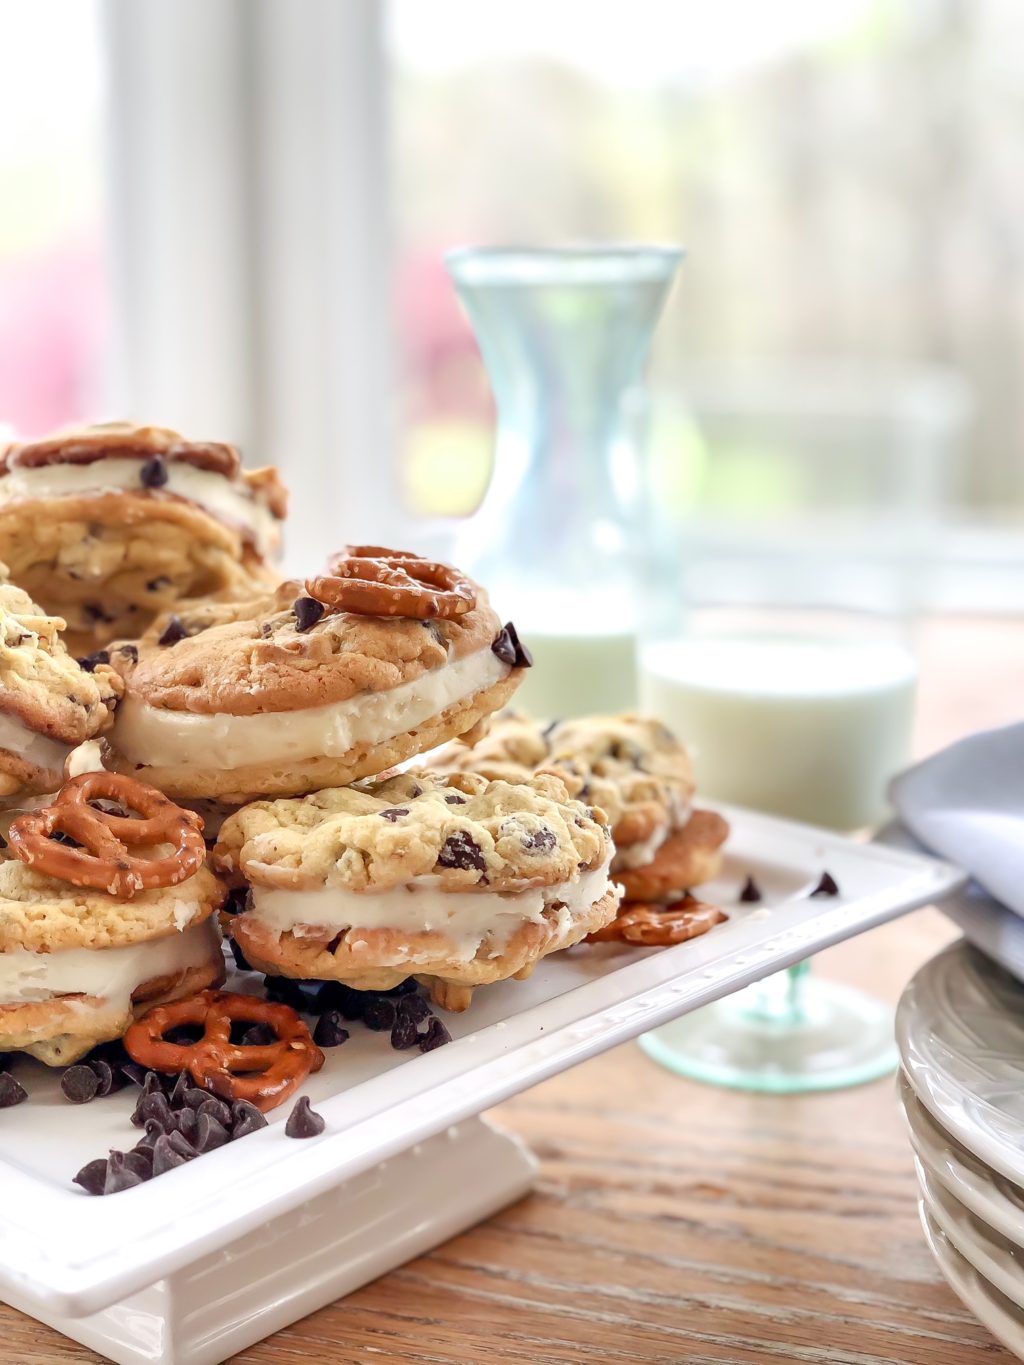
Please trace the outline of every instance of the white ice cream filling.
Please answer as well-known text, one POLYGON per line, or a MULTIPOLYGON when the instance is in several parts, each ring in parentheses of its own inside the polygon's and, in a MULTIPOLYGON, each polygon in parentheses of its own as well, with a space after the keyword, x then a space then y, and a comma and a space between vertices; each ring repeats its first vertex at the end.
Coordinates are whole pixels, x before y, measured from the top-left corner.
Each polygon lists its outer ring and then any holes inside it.
MULTIPOLYGON (((278 935, 290 931, 296 938, 332 936, 346 930, 392 929, 408 935, 436 931, 452 941, 448 955, 463 962, 474 959, 486 942, 488 957, 500 956, 513 934, 526 922, 541 923, 549 909, 557 906, 557 929, 563 935, 576 919, 610 889, 610 859, 599 867, 585 871, 574 881, 515 892, 475 891, 443 892, 432 875, 381 892, 356 892, 336 887, 290 890, 253 886, 251 908, 248 912, 278 935)), ((402 962, 435 960, 438 952, 417 953, 411 946, 400 954, 402 962)))
POLYGON ((296 762, 319 756, 340 757, 359 744, 377 744, 415 728, 448 707, 496 684, 511 671, 488 647, 384 692, 364 692, 348 700, 302 709, 241 716, 223 713, 205 714, 156 708, 133 696, 126 697, 119 706, 110 740, 130 762, 154 767, 192 765, 205 769, 230 770, 254 764, 296 762))
POLYGON ((6 750, 39 767, 61 773, 65 761, 74 746, 37 733, 20 720, 0 712, 0 749, 6 750))
POLYGON ((613 865, 615 871, 639 868, 652 862, 657 852, 666 841, 672 831, 667 824, 659 827, 648 839, 624 845, 617 845, 613 865))
POLYGON ((216 518, 241 529, 250 536, 261 554, 269 554, 277 549, 280 539, 280 523, 268 506, 249 491, 244 491, 222 474, 176 460, 166 461, 167 480, 158 490, 145 490, 140 481, 141 459, 110 457, 83 464, 62 463, 22 468, 15 465, 0 481, 0 503, 36 498, 91 495, 128 490, 170 494, 194 503, 216 518))
POLYGON ((94 997, 119 1010, 128 1008, 133 992, 144 983, 166 976, 173 976, 216 959, 220 940, 213 917, 200 924, 150 941, 125 946, 93 949, 81 947, 42 952, 19 948, 0 953, 0 1006, 40 1002, 68 994, 94 997))

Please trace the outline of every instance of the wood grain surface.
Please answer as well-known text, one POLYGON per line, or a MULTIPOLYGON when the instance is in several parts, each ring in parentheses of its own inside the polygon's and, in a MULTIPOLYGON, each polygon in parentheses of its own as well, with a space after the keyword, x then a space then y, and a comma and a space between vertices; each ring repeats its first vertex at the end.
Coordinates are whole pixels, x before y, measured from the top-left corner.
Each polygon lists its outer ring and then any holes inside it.
MULTIPOLYGON (((835 1094, 787 1098, 752 1096, 693 1085, 660 1069, 628 1044, 547 1082, 493 1111, 491 1117, 530 1142, 542 1165, 535 1194, 477 1228, 239 1355, 247 1365, 310 1361, 339 1365, 546 1365, 805 1362, 810 1365, 993 1365, 1013 1360, 962 1307, 934 1267, 917 1223, 914 1171, 889 1080, 835 1094)), ((1018 717, 1024 689, 1024 630, 1017 623, 937 622, 924 632, 919 752, 928 752, 963 733, 1018 717)), ((893 1002, 914 970, 955 934, 939 913, 927 909, 821 955, 814 967, 822 976, 862 986, 893 1002)), ((99 1358, 7 1307, 0 1307, 0 1360, 25 1365, 99 1358)))

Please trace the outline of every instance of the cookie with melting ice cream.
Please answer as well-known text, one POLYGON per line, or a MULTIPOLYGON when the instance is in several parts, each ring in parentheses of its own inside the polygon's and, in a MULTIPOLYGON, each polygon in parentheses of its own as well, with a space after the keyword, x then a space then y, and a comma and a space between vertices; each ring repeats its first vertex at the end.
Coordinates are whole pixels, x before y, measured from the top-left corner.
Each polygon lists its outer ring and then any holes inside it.
POLYGON ((51 612, 66 618, 70 647, 83 655, 114 639, 137 637, 155 616, 182 599, 219 595, 228 598, 249 595, 278 581, 271 565, 279 544, 287 497, 274 469, 243 470, 237 449, 225 443, 188 441, 176 432, 156 427, 114 423, 66 430, 44 440, 9 444, 0 455, 0 557, 10 565, 12 576, 51 612))
POLYGON ((357 781, 468 731, 510 698, 521 680, 524 664, 481 589, 475 588, 472 607, 451 618, 387 616, 326 609, 293 580, 261 600, 233 607, 215 604, 161 618, 139 643, 139 659, 124 668, 126 692, 111 735, 117 769, 136 775, 177 799, 205 798, 239 804, 258 796, 292 795, 357 781))
POLYGON ((38 871, 9 855, 0 864, 0 1051, 24 1051, 53 1066, 70 1064, 101 1042, 121 1037, 135 1016, 153 1005, 220 984, 224 978, 224 961, 215 914, 227 894, 222 883, 205 867, 178 885, 146 890, 126 902, 101 891, 75 887, 38 871))
POLYGON ((695 785, 688 751, 659 720, 635 714, 597 715, 546 724, 515 713, 496 717, 485 736, 470 747, 456 742, 428 761, 440 771, 473 771, 515 782, 537 771, 555 771, 564 777, 573 794, 599 805, 610 817, 616 849, 613 870, 617 874, 649 865, 673 839, 679 845, 674 865, 688 878, 675 884, 679 887, 693 886, 717 874, 720 858, 717 851, 728 829, 720 817, 698 821, 683 841, 676 838, 690 826, 695 785), (694 855, 683 864, 683 852, 694 855))
POLYGON ((526 978, 541 957, 575 943, 614 919, 620 896, 610 877, 612 846, 603 813, 572 799, 559 778, 544 774, 515 785, 470 774, 436 775, 422 771, 320 792, 300 799, 254 802, 226 820, 212 855, 214 866, 251 887, 245 911, 231 919, 231 932, 250 963, 260 971, 297 978, 339 980, 360 989, 389 989, 412 974, 429 986, 436 1003, 456 1011, 468 1006, 474 987, 511 977, 526 978))
POLYGON ((68 652, 61 635, 63 619, 49 615, 21 588, 6 580, 6 568, 0 564, 0 798, 54 791, 61 783, 65 761, 75 746, 105 732, 112 722, 114 707, 123 690, 120 677, 105 660, 88 660, 84 667, 68 652))

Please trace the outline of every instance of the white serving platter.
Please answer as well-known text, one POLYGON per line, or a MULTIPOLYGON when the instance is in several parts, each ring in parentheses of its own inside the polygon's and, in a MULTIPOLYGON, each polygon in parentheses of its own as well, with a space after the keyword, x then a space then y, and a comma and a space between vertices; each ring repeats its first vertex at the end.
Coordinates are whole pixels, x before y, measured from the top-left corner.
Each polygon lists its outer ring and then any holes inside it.
POLYGON ((328 1053, 327 1065, 303 1087, 328 1125, 320 1138, 295 1142, 282 1133, 288 1104, 271 1117, 270 1127, 134 1189, 106 1198, 89 1198, 70 1182, 85 1161, 131 1145, 139 1133, 127 1123, 134 1100, 131 1090, 76 1108, 61 1098, 56 1077, 32 1063, 18 1064, 30 1101, 0 1114, 0 1297, 120 1362, 216 1362, 448 1237, 527 1191, 534 1168, 520 1146, 474 1117, 497 1102, 610 1047, 920 905, 939 900, 962 884, 962 873, 946 863, 752 813, 727 809, 732 828, 723 875, 701 893, 725 908, 731 918, 704 937, 664 950, 585 945, 542 962, 531 979, 484 988, 462 1016, 445 1016, 455 1042, 425 1055, 391 1050, 388 1037, 353 1024, 351 1041, 328 1053), (739 906, 737 892, 751 873, 766 896, 761 906, 739 906), (807 897, 823 869, 839 882, 840 898, 807 897))

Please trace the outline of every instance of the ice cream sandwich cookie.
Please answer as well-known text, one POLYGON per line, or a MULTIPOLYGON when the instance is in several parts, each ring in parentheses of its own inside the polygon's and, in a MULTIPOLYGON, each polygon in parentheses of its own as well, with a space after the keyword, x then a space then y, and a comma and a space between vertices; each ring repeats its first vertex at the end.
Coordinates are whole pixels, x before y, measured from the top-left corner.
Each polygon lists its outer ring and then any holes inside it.
POLYGON ((215 915, 226 895, 222 882, 206 867, 200 820, 131 780, 94 772, 65 785, 54 804, 18 817, 8 829, 9 846, 0 867, 0 1051, 24 1050, 50 1065, 67 1065, 99 1043, 122 1036, 137 1012, 222 982, 224 962, 215 915))
POLYGON ((246 910, 231 919, 231 932, 251 965, 267 973, 303 979, 337 979, 359 989, 389 989, 412 974, 429 986, 437 1004, 458 1011, 468 1006, 474 987, 508 978, 528 976, 541 957, 573 944, 614 919, 620 896, 610 877, 612 846, 603 813, 571 799, 559 778, 545 774, 516 785, 468 774, 436 776, 426 771, 327 790, 300 799, 253 802, 228 819, 212 854, 214 866, 250 887, 246 910))
POLYGON ((65 762, 74 747, 103 733, 112 721, 114 707, 122 691, 121 679, 105 659, 87 660, 84 666, 69 654, 61 637, 63 619, 47 615, 23 589, 7 581, 4 566, 0 564, 0 797, 11 798, 26 793, 53 792, 61 783, 65 762))
POLYGON ((467 582, 457 613, 421 616, 384 613, 387 601, 353 602, 350 610, 312 597, 311 590, 323 591, 320 580, 286 582, 272 596, 237 609, 212 606, 160 620, 140 643, 139 661, 124 670, 126 693, 111 736, 117 769, 139 776, 174 797, 242 803, 258 796, 292 795, 348 783, 376 773, 465 732, 506 702, 518 685, 529 657, 488 605, 484 591, 467 582))
MULTIPOLYGON (((728 830, 723 819, 703 811, 686 837, 679 837, 690 825, 695 784, 688 751, 663 724, 652 718, 630 714, 591 716, 547 724, 514 713, 495 718, 486 735, 472 746, 453 744, 428 761, 441 771, 473 771, 514 781, 541 770, 560 772, 575 795, 602 806, 611 821, 616 850, 612 871, 623 881, 632 870, 650 866, 664 849, 674 868, 691 879, 675 883, 681 889, 713 877, 718 871, 718 849, 728 830)), ((637 893, 636 899, 649 899, 649 895, 637 893)))
POLYGON ((271 565, 278 548, 287 498, 274 469, 243 471, 237 449, 225 443, 188 441, 172 430, 123 423, 71 429, 44 440, 7 445, 0 457, 0 557, 9 563, 12 576, 51 612, 66 618, 70 647, 83 654, 114 639, 139 636, 154 616, 180 600, 211 595, 241 596, 278 581, 271 565))

